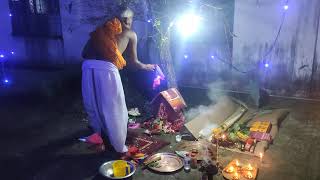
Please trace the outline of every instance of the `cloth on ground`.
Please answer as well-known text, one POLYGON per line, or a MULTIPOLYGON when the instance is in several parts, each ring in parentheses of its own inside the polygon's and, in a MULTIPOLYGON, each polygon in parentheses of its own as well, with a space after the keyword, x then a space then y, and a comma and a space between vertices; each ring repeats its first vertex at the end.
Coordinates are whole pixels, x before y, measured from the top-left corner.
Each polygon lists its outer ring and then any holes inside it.
POLYGON ((147 155, 150 155, 156 152, 162 148, 170 144, 171 143, 160 139, 159 139, 147 136, 141 133, 133 131, 128 131, 127 145, 130 146, 134 146, 138 148, 140 150, 138 151, 147 155))

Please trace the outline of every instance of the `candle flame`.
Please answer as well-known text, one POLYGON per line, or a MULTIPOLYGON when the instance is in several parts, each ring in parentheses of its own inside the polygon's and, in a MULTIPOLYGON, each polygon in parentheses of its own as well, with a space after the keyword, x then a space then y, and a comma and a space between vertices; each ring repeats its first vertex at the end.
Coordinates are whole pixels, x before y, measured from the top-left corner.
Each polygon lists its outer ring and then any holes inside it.
POLYGON ((248 164, 247 170, 248 169, 249 170, 253 170, 253 166, 252 168, 251 164, 248 164))
POLYGON ((222 136, 222 140, 225 140, 226 136, 224 133, 222 136))
POLYGON ((239 179, 239 174, 236 172, 235 171, 234 178, 235 179, 239 179))
POLYGON ((228 173, 232 173, 234 171, 234 167, 232 166, 230 166, 227 170, 228 173))
POLYGON ((246 176, 246 177, 250 179, 254 177, 253 176, 251 172, 248 172, 246 176))
POLYGON ((263 157, 263 153, 261 153, 259 155, 261 159, 263 157))
POLYGON ((239 166, 240 165, 238 160, 235 160, 236 166, 239 166))

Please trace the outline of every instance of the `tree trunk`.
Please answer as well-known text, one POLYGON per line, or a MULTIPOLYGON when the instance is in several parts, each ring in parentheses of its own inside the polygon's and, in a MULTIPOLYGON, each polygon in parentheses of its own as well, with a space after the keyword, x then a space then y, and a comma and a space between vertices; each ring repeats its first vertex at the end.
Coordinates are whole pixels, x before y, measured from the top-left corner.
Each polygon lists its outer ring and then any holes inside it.
MULTIPOLYGON (((169 37, 162 37, 166 39, 163 40, 163 38, 160 43, 160 49, 159 47, 160 55, 160 65, 164 72, 166 76, 167 83, 167 87, 170 88, 176 88, 177 86, 176 78, 173 64, 173 60, 171 55, 170 46, 170 35, 167 36, 169 37)), ((170 34, 169 32, 168 34, 170 34)))

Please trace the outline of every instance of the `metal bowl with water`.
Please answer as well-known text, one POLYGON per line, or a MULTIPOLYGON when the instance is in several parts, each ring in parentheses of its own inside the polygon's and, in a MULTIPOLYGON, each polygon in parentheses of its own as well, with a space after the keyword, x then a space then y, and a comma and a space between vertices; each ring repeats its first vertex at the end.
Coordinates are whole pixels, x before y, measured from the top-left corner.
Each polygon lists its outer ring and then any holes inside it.
POLYGON ((130 177, 135 173, 136 169, 136 168, 133 163, 132 163, 128 161, 126 161, 130 167, 130 173, 125 176, 121 177, 114 177, 112 165, 114 161, 109 161, 104 163, 100 166, 99 171, 99 172, 102 176, 112 179, 122 179, 130 177))

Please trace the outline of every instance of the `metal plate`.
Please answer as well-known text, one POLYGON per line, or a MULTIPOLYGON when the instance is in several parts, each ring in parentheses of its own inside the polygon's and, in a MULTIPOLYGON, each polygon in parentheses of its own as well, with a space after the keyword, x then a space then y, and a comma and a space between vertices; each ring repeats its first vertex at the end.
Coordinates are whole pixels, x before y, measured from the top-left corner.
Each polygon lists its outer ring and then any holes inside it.
POLYGON ((161 158, 161 159, 157 161, 158 165, 157 167, 153 167, 149 165, 148 168, 149 168, 155 171, 165 173, 174 172, 180 169, 184 166, 183 162, 181 158, 175 154, 171 153, 158 153, 153 155, 146 160, 146 162, 149 162, 159 158, 160 156, 161 158))
POLYGON ((127 178, 131 176, 135 173, 136 169, 136 168, 133 163, 132 163, 128 161, 126 161, 130 166, 130 171, 131 173, 123 177, 114 177, 113 174, 113 170, 112 165, 114 161, 109 161, 104 163, 100 166, 99 171, 99 172, 102 176, 112 179, 122 179, 127 178))

